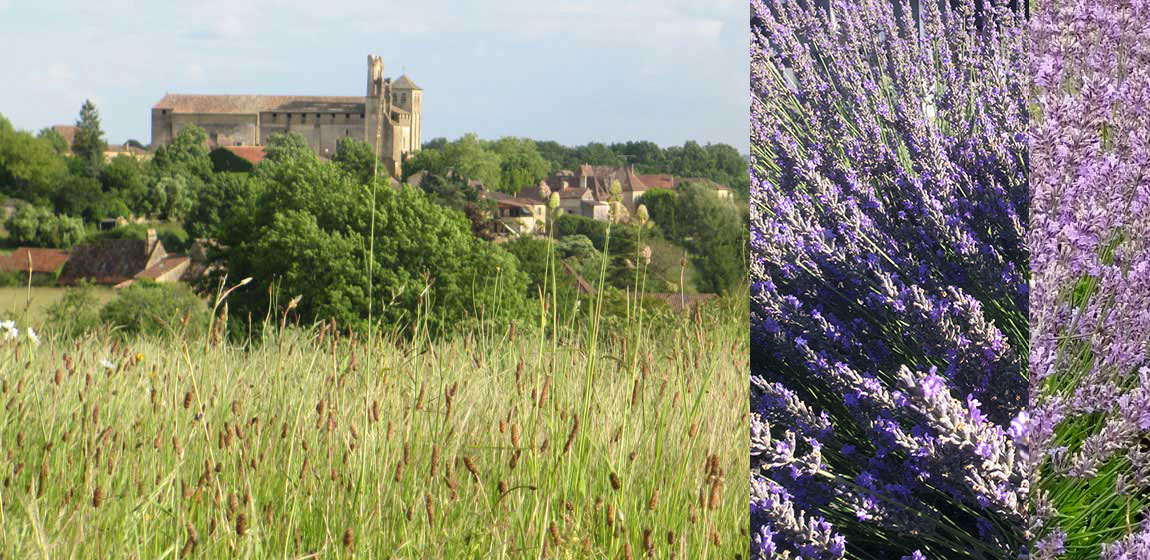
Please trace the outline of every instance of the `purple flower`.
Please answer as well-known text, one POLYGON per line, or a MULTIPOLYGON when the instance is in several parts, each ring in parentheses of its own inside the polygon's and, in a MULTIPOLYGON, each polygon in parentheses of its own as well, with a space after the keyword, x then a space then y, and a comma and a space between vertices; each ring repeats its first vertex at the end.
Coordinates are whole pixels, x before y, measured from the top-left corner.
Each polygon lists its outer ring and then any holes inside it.
POLYGON ((751 0, 751 140, 752 488, 775 483, 787 494, 790 511, 753 506, 752 535, 765 525, 773 533, 776 557, 840 554, 834 543, 887 543, 883 558, 1014 557, 1025 547, 1029 489, 1025 452, 1007 432, 1028 399, 1030 233, 1029 116, 1030 59, 1026 17, 998 2, 920 2, 919 23, 887 0, 832 1, 828 11, 814 2, 751 0), (793 511, 834 526, 834 533, 814 543, 790 530, 793 511))

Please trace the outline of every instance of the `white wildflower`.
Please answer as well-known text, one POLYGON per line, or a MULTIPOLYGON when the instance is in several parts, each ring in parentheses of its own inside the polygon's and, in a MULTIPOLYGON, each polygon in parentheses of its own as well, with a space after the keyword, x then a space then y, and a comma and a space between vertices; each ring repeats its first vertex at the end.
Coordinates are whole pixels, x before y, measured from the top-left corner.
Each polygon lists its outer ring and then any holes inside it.
POLYGON ((29 339, 36 345, 40 345, 40 338, 33 328, 29 327, 27 329, 27 335, 29 339))
POLYGON ((16 326, 15 322, 11 320, 0 322, 0 331, 3 331, 5 340, 15 340, 19 335, 19 330, 16 326))

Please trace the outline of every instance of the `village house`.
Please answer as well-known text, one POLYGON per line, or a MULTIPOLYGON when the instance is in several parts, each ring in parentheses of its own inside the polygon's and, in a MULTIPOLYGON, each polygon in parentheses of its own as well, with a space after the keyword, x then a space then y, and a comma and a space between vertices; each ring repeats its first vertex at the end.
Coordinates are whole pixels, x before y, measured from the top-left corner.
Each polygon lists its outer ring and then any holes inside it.
POLYGON ((82 281, 119 288, 126 287, 137 280, 146 279, 161 283, 170 283, 191 280, 202 274, 204 267, 187 255, 168 253, 154 231, 149 229, 146 240, 121 239, 107 239, 73 248, 69 259, 60 273, 59 284, 67 286, 78 284, 82 281))
POLYGON ((0 255, 0 271, 19 274, 23 282, 29 280, 27 275, 31 274, 31 282, 36 285, 51 283, 55 281, 70 257, 70 251, 58 249, 21 247, 6 255, 0 255))
POLYGON ((536 185, 522 189, 517 196, 523 199, 546 202, 552 193, 558 193, 561 207, 567 213, 603 221, 611 219, 610 207, 611 185, 618 182, 620 188, 619 199, 628 212, 633 212, 642 201, 643 194, 652 189, 678 190, 692 183, 704 184, 713 190, 719 198, 729 199, 733 193, 727 187, 705 178, 682 178, 669 174, 658 174, 636 175, 633 165, 621 166, 595 166, 584 164, 573 170, 562 170, 552 174, 536 185))
POLYGON ((480 194, 485 199, 493 201, 496 207, 495 219, 502 227, 505 232, 514 235, 530 235, 544 232, 546 228, 547 216, 547 208, 546 201, 516 197, 495 191, 485 191, 480 194))

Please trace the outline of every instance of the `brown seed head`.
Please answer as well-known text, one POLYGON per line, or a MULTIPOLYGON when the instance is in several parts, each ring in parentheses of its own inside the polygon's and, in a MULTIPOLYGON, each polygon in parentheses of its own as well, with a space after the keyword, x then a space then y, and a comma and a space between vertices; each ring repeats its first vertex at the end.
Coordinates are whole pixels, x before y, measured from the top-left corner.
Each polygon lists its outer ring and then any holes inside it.
POLYGON ((235 530, 237 535, 241 537, 245 536, 247 529, 247 517, 245 512, 241 512, 236 516, 235 525, 235 530))
POLYGON ((466 469, 470 472, 477 482, 480 480, 480 476, 479 471, 475 464, 469 456, 466 456, 463 458, 466 469))
POLYGON ((610 482, 613 489, 617 491, 621 489, 621 480, 619 476, 615 473, 611 472, 609 476, 610 482))
POLYGON ((551 382, 551 378, 549 375, 545 380, 539 395, 538 408, 541 409, 545 406, 547 400, 549 389, 551 382))
POLYGON ((576 413, 574 416, 574 421, 563 450, 563 454, 566 455, 569 451, 573 443, 579 428, 579 417, 576 413))
POLYGON ((560 535, 557 523, 552 521, 549 527, 549 531, 552 542, 554 546, 558 547, 561 543, 560 535))

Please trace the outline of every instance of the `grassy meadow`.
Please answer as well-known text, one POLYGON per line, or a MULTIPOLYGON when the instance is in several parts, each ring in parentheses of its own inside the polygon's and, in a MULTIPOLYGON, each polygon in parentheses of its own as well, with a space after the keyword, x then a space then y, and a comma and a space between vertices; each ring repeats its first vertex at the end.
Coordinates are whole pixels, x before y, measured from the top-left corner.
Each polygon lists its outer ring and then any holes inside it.
POLYGON ((76 340, 0 341, 0 558, 734 558, 746 555, 748 332, 745 302, 675 320, 634 324, 618 336, 584 333, 562 341, 526 331, 478 332, 433 342, 420 335, 388 333, 353 339, 325 326, 272 328, 257 345, 214 344, 204 340, 126 338, 104 332, 76 340))
MULTIPOLYGON (((51 286, 33 286, 29 287, 0 287, 0 318, 18 320, 21 325, 27 325, 37 329, 41 329, 47 318, 47 310, 50 305, 58 301, 65 295, 67 288, 51 286)), ((105 303, 113 298, 116 293, 110 288, 99 286, 95 286, 90 289, 100 304, 105 303)))

